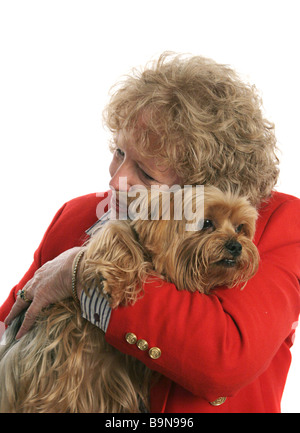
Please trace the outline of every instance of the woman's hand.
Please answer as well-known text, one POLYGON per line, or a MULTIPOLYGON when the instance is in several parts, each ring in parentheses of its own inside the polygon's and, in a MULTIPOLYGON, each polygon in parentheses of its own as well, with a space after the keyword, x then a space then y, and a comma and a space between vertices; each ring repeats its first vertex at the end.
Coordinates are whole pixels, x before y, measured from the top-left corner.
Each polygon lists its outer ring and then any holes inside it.
POLYGON ((5 324, 9 325, 12 321, 22 310, 28 307, 22 326, 16 336, 16 340, 20 338, 30 330, 34 323, 36 318, 42 309, 52 303, 57 302, 68 297, 72 296, 72 267, 73 261, 76 255, 81 248, 76 247, 66 251, 51 261, 44 264, 41 268, 37 270, 33 277, 23 288, 26 294, 26 298, 32 302, 28 306, 28 302, 23 300, 18 296, 16 301, 5 320, 5 324))

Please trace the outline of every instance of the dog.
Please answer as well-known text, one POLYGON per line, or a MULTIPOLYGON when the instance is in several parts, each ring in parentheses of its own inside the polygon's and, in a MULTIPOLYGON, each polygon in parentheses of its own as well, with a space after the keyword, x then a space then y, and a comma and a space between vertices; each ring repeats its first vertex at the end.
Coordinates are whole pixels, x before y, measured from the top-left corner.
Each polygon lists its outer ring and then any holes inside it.
MULTIPOLYGON (((144 194, 135 208, 143 211, 139 216, 124 220, 110 220, 94 234, 86 245, 81 264, 81 281, 87 293, 91 287, 97 287, 109 301, 112 308, 133 304, 142 296, 145 285, 155 277, 173 283, 178 290, 187 290, 207 295, 215 288, 221 286, 232 287, 240 284, 243 289, 248 280, 256 274, 259 264, 259 255, 253 240, 258 213, 246 198, 230 191, 225 193, 212 186, 205 186, 204 191, 204 205, 197 210, 197 199, 203 198, 203 188, 199 193, 194 186, 189 194, 185 194, 183 189, 169 194, 168 218, 164 218, 162 207, 162 194, 157 193, 154 200, 150 193, 144 194), (190 205, 195 209, 192 220, 188 220, 183 211, 190 205), (175 216, 179 206, 183 218, 175 216), (156 218, 151 218, 154 209, 156 218)), ((35 326, 19 342, 14 339, 23 318, 17 318, 4 334, 6 339, 0 350, 0 413, 4 412, 121 413, 149 412, 149 390, 152 383, 159 378, 159 374, 152 371, 135 358, 122 354, 106 342, 104 332, 81 317, 80 307, 71 298, 44 309, 40 315, 35 326)), ((129 207, 135 202, 131 199, 129 207)))

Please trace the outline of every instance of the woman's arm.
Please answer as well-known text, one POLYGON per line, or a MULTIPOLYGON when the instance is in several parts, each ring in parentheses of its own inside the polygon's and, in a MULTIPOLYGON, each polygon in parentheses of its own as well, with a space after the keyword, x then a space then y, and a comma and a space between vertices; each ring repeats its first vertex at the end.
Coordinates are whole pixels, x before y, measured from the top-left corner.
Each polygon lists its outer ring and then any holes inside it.
POLYGON ((32 325, 36 316, 43 307, 52 302, 56 302, 64 297, 72 295, 72 287, 71 283, 72 275, 72 265, 74 257, 81 246, 87 239, 85 232, 97 219, 97 210, 101 201, 106 200, 108 193, 106 193, 101 199, 95 194, 91 194, 74 199, 63 205, 55 215, 34 255, 34 259, 32 265, 22 279, 11 291, 7 299, 0 308, 0 320, 4 322, 5 318, 7 324, 24 308, 28 307, 28 303, 21 300, 17 297, 18 290, 24 289, 28 290, 28 298, 35 298, 27 312, 27 316, 19 333, 18 337, 21 337, 32 325))
POLYGON ((217 396, 223 395, 230 396, 259 376, 268 366, 280 347, 292 331, 299 314, 300 242, 300 200, 291 199, 281 205, 260 224, 261 235, 258 244, 261 256, 260 268, 257 274, 242 291, 238 288, 229 289, 223 288, 217 289, 210 295, 203 295, 198 293, 178 292, 172 284, 153 284, 145 286, 145 296, 132 307, 113 309, 106 335, 107 341, 120 350, 139 359, 151 368, 161 373, 190 391, 211 401, 217 396), (162 353, 155 359, 151 358, 148 350, 144 351, 139 350, 136 344, 128 344, 126 337, 128 333, 147 341, 149 348, 158 347, 162 353))
POLYGON ((18 297, 11 310, 5 320, 5 324, 9 325, 14 318, 20 314, 26 307, 27 309, 24 320, 16 336, 17 340, 27 333, 29 329, 33 326, 38 315, 43 308, 51 304, 72 296, 72 264, 76 255, 81 248, 75 247, 64 252, 54 259, 46 263, 35 272, 33 276, 23 287, 26 292, 26 297, 33 300, 30 304, 18 297))

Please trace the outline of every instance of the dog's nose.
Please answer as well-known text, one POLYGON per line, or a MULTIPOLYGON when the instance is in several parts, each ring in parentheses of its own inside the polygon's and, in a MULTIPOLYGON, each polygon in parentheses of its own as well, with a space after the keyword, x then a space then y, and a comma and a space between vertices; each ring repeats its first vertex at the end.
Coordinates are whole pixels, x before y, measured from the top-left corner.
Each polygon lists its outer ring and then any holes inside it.
POLYGON ((230 253, 233 257, 236 257, 240 255, 242 250, 242 245, 238 242, 234 240, 229 240, 225 245, 225 247, 230 253))

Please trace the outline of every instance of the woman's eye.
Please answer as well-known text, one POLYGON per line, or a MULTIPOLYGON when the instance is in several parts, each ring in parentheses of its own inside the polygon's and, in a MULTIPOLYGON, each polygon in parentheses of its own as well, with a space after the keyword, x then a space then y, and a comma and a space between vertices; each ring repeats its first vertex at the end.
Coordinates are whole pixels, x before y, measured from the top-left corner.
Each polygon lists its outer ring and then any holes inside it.
POLYGON ((240 233, 241 232, 243 228, 243 224, 240 224, 240 225, 236 227, 235 231, 237 232, 235 233, 240 233))
POLYGON ((142 174, 146 179, 151 181, 155 181, 155 179, 153 178, 141 169, 140 169, 142 174))
POLYGON ((212 220, 208 219, 205 219, 203 222, 203 224, 202 229, 204 230, 212 228, 214 229, 214 225, 212 220))
POLYGON ((120 148, 116 148, 115 153, 116 151, 117 156, 121 157, 122 159, 125 155, 125 154, 120 148))

